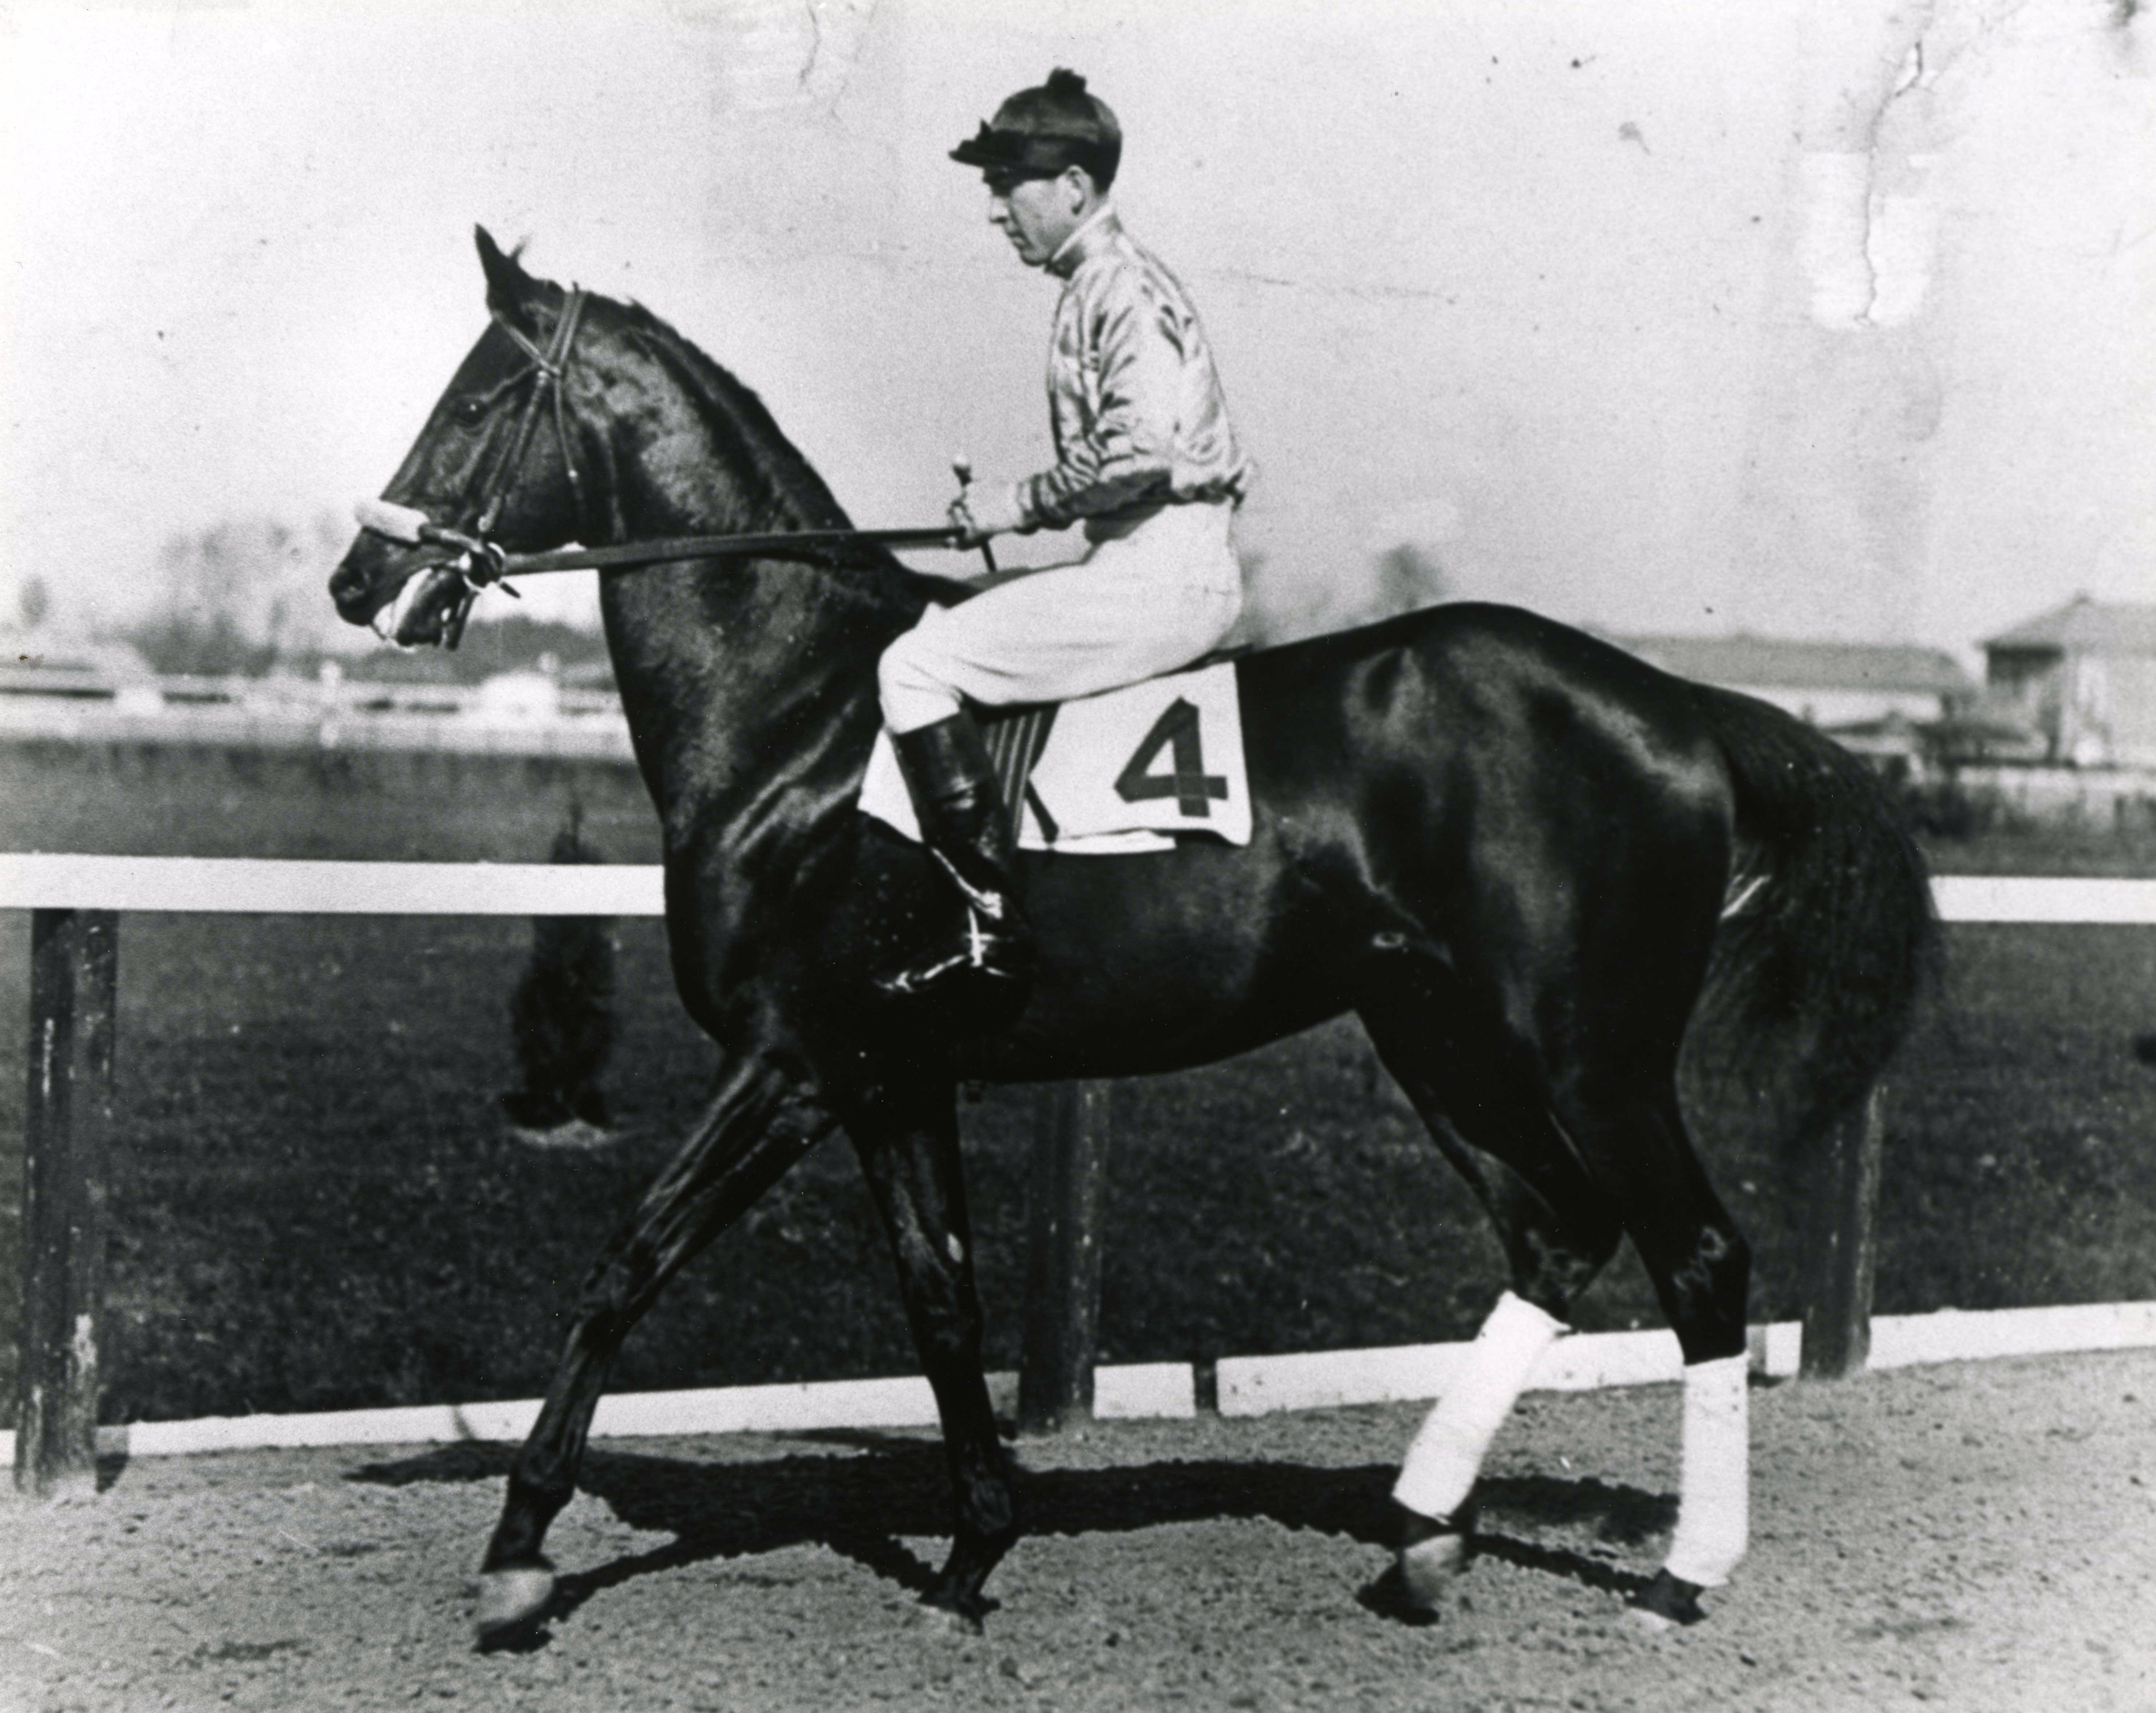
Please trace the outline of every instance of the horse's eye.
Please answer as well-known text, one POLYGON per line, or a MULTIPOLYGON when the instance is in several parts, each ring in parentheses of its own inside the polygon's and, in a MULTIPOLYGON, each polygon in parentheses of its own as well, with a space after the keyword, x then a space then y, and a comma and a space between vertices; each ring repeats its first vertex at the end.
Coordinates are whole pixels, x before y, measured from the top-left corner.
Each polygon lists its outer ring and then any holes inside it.
POLYGON ((454 419, 461 427, 475 427, 484 421, 487 413, 485 401, 469 398, 459 401, 454 408, 454 419))

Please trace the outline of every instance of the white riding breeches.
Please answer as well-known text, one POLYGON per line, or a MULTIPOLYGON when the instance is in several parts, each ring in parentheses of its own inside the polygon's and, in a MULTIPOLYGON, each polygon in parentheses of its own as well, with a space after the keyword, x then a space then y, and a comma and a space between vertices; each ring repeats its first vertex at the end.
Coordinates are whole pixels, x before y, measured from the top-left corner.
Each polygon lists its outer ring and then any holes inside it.
POLYGON ((931 607, 918 623, 886 650, 878 667, 880 699, 886 723, 895 733, 921 728, 959 712, 962 696, 986 705, 1066 700, 1136 682, 1187 665, 1220 645, 1242 610, 1241 574, 1229 542, 1231 502, 1168 504, 1133 517, 1089 522, 1087 551, 1075 563, 1010 574, 988 582, 980 593, 954 607, 931 607))

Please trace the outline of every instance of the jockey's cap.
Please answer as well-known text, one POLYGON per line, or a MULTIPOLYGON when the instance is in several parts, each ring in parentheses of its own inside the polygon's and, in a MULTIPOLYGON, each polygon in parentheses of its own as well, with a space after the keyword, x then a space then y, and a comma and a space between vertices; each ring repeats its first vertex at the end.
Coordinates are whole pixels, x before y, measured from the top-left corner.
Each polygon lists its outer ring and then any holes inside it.
POLYGON ((1072 164, 1084 167, 1103 191, 1112 183, 1120 159, 1122 133, 1113 113, 1104 102, 1087 92, 1084 77, 1065 68, 1056 68, 1042 85, 1020 90, 1004 101, 990 121, 983 123, 975 135, 949 152, 951 159, 988 172, 1002 172, 1020 177, 1052 177, 1072 164))

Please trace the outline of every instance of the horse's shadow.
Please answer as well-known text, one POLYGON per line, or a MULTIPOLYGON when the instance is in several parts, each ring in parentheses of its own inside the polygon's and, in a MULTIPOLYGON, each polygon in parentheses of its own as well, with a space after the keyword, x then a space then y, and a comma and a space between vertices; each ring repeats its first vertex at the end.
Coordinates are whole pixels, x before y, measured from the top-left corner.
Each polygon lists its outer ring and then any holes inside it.
MULTIPOLYGON (((564 1617, 599 1592, 643 1576, 716 1558, 747 1557, 798 1545, 821 1545, 916 1595, 927 1592, 935 1573, 901 1538, 946 1536, 952 1509, 943 1449, 933 1442, 863 1431, 799 1436, 855 1450, 857 1455, 790 1455, 767 1462, 716 1464, 593 1448, 584 1457, 578 1484, 633 1528, 673 1536, 667 1544, 561 1577, 549 1617, 564 1617)), ((1168 1523, 1263 1519, 1291 1529, 1338 1535, 1389 1551, 1395 1545, 1392 1464, 1332 1467, 1264 1461, 1173 1461, 1123 1468, 1014 1470, 1019 1513, 1027 1536, 1134 1532, 1168 1523)), ((1486 1479, 1478 1488, 1475 1554, 1625 1595, 1645 1587, 1647 1578, 1611 1561, 1674 1525, 1675 1497, 1598 1481, 1535 1476, 1486 1479)), ((507 1474, 516 1448, 474 1441, 355 1470, 351 1479, 388 1485, 479 1481, 507 1474)), ((1362 1602, 1379 1615, 1401 1617, 1374 1583, 1362 1602)))

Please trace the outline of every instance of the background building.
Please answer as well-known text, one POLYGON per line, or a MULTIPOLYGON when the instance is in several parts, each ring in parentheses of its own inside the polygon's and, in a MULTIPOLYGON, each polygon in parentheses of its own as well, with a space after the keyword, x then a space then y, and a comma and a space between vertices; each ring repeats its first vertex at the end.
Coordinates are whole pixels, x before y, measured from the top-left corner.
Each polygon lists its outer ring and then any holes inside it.
POLYGON ((1827 729, 1897 718, 1917 723, 1935 723, 1958 713, 1975 699, 1979 688, 1953 658, 1943 651, 1912 646, 1787 640, 1738 635, 1722 637, 1643 636, 1616 638, 1620 645, 1676 676, 1745 692, 1827 729))
POLYGON ((2081 765, 2156 766, 2156 605, 2098 603, 2084 595, 1985 641, 1987 707, 2013 714, 2043 736, 2048 759, 2081 765))
POLYGON ((1843 744, 1897 776, 1920 770, 1955 743, 1979 693, 1979 687, 1949 653, 1912 645, 1793 640, 1737 635, 1723 636, 1640 636, 1612 639, 1652 664, 1676 676, 1739 691, 1774 704, 1830 733, 1843 744))

